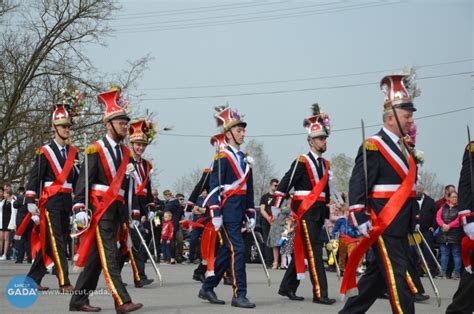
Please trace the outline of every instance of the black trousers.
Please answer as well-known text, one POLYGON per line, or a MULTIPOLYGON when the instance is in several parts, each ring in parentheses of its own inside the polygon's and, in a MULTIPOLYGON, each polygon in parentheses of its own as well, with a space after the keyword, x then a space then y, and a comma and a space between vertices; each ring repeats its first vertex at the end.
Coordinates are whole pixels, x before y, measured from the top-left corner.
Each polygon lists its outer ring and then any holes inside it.
MULTIPOLYGON (((67 248, 67 238, 69 230, 69 213, 62 209, 45 209, 46 213, 46 242, 45 251, 47 255, 51 257, 54 262, 59 283, 60 286, 69 285, 70 283, 68 271, 67 248)), ((43 257, 40 250, 37 254, 28 274, 37 284, 40 284, 42 279, 46 273, 43 257)))
POLYGON ((78 307, 85 304, 89 304, 89 295, 94 292, 97 286, 100 274, 103 271, 105 281, 109 291, 113 297, 116 305, 121 305, 132 301, 124 285, 121 277, 119 264, 117 258, 119 253, 118 252, 116 236, 120 223, 118 215, 115 215, 114 219, 100 220, 96 230, 96 239, 89 252, 87 261, 83 271, 80 274, 77 280, 74 293, 70 301, 70 306, 78 307))
POLYGON ((453 297, 453 302, 447 307, 446 313, 459 314, 469 314, 474 312, 474 299, 472 294, 474 290, 474 274, 470 274, 466 271, 464 271, 459 284, 458 288, 453 297))
POLYGON ((339 313, 366 313, 380 294, 388 290, 390 297, 390 301, 393 313, 415 313, 414 302, 414 298, 409 288, 407 281, 407 257, 406 253, 408 249, 406 246, 408 244, 406 239, 399 238, 382 235, 372 247, 375 257, 375 261, 369 265, 365 273, 360 279, 357 284, 359 294, 348 299, 344 307, 339 313))
MULTIPOLYGON (((262 221, 261 225, 262 229, 262 233, 264 244, 264 257, 266 265, 271 265, 273 261, 273 248, 269 247, 266 245, 268 238, 271 226, 262 216, 262 221)), ((274 261, 277 262, 279 261, 274 261)))
POLYGON ((15 246, 17 250, 17 257, 16 261, 20 263, 22 263, 25 257, 26 254, 27 258, 27 261, 30 262, 32 261, 31 251, 30 246, 30 242, 31 232, 34 223, 31 220, 30 222, 19 240, 15 240, 15 246))
MULTIPOLYGON (((145 258, 144 253, 145 249, 143 246, 135 228, 128 228, 129 233, 132 241, 132 247, 128 249, 128 254, 123 254, 122 247, 118 252, 118 259, 121 272, 126 261, 129 257, 132 266, 134 281, 137 282, 143 279, 146 279, 147 277, 145 273, 145 258)), ((126 245, 124 242, 122 245, 126 245)))
MULTIPOLYGON (((313 287, 313 298, 318 299, 322 297, 328 297, 328 285, 323 261, 322 248, 323 244, 320 239, 320 235, 322 230, 322 222, 315 220, 302 218, 301 223, 301 233, 303 238, 305 253, 307 259, 311 282, 313 287)), ((290 292, 296 292, 300 282, 297 278, 294 255, 292 260, 285 273, 280 286, 280 290, 290 292)))

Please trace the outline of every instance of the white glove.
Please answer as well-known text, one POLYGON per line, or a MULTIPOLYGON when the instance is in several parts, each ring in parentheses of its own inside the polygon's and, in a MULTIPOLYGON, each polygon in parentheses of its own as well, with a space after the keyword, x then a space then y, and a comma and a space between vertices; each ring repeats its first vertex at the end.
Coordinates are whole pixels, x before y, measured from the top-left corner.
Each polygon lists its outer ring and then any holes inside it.
POLYGON ((212 222, 216 231, 218 231, 221 227, 223 223, 223 221, 222 216, 216 216, 212 218, 212 222))
POLYGON ((420 232, 420 225, 418 224, 415 225, 415 230, 416 232, 420 232))
POLYGON ((474 222, 472 222, 465 224, 463 227, 465 234, 472 240, 474 240, 474 222))
POLYGON ((140 221, 136 220, 132 220, 130 224, 131 229, 132 228, 136 228, 134 226, 138 227, 140 225, 140 221))
POLYGON ((361 234, 365 237, 369 238, 369 234, 368 234, 371 229, 372 229, 372 225, 370 220, 362 224, 358 225, 358 227, 357 227, 360 234, 361 234))
POLYGON ((32 215, 31 220, 37 225, 39 225, 40 221, 40 217, 37 215, 32 215))
POLYGON ((28 203, 27 206, 28 211, 33 215, 38 215, 39 213, 39 211, 37 205, 33 203, 28 203))
POLYGON ((148 214, 148 220, 151 221, 155 218, 155 213, 152 211, 151 210, 148 214))
POLYGON ((126 171, 126 175, 128 176, 133 172, 135 171, 135 168, 133 164, 132 163, 128 163, 130 164, 127 164, 126 171))
POLYGON ((253 230, 255 228, 256 222, 255 218, 249 218, 247 223, 247 227, 249 230, 253 230))
POLYGON ((89 222, 90 219, 89 215, 85 212, 83 211, 79 211, 81 212, 76 213, 75 217, 75 221, 77 225, 82 227, 83 228, 87 226, 89 222))

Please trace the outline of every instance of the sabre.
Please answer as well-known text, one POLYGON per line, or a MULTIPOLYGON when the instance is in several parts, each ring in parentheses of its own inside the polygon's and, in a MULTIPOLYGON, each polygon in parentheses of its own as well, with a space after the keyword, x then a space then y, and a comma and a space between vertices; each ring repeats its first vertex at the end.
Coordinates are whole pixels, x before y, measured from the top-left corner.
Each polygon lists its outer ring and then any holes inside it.
POLYGON ((421 237, 421 238, 423 242, 430 254, 433 260, 434 260, 437 267, 440 273, 441 271, 442 273, 441 267, 437 259, 434 254, 425 238, 422 233, 418 230, 416 230, 421 237))
MULTIPOLYGON (((469 156, 469 163, 471 188, 471 206, 473 206, 474 204, 474 184, 471 182, 474 182, 474 168, 471 156, 469 156)), ((467 125, 467 131, 469 150, 469 154, 471 155, 471 139, 469 125, 467 125)))
POLYGON ((261 263, 263 267, 265 274, 267 278, 267 283, 270 288, 271 284, 271 279, 262 254, 259 244, 254 231, 253 228, 249 228, 253 237, 255 243, 260 259, 262 263, 261 263))
POLYGON ((367 157, 367 153, 365 145, 365 125, 363 119, 361 119, 362 139, 362 144, 363 162, 364 174, 365 194, 365 208, 367 211, 368 205, 368 174, 367 157))
POLYGON ((155 271, 159 281, 159 285, 162 286, 163 284, 162 280, 162 276, 157 265, 156 264, 151 253, 148 248, 145 241, 138 228, 138 226, 132 223, 132 224, 136 231, 139 237, 141 242, 147 253, 147 254, 151 261, 153 267, 155 271))
POLYGON ((422 253, 421 249, 413 234, 410 234, 415 245, 417 249, 418 250, 416 250, 422 261, 424 267, 428 270, 427 272, 429 279, 431 285, 436 296, 438 307, 442 306, 441 305, 441 298, 437 287, 434 281, 424 256, 422 253))
MULTIPOLYGON (((336 266, 337 274, 338 279, 340 279, 340 269, 338 263, 338 261, 336 255, 332 249, 330 250, 330 254, 332 255, 336 266)), ((326 225, 326 226, 323 227, 325 230, 329 241, 331 242, 331 240, 332 240, 326 225)), ((331 249, 332 248, 332 243, 331 245, 331 249)))
MULTIPOLYGON (((151 227, 152 241, 154 249, 154 253, 155 261, 158 261, 157 249, 154 232, 154 218, 150 223, 151 227)), ((154 171, 155 170, 151 169, 149 175, 150 180, 151 182, 151 177, 154 171)), ((150 208, 150 206, 148 206, 148 216, 151 211, 150 208)))

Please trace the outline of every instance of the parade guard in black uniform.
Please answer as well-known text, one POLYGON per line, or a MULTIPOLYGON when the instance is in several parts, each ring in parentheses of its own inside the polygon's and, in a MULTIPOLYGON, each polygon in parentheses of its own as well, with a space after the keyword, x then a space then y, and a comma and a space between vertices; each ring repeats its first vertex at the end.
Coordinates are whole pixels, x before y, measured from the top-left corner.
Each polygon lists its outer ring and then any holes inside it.
POLYGON ((129 139, 132 150, 133 157, 131 161, 134 167, 132 174, 133 184, 133 195, 132 199, 131 224, 129 228, 125 225, 132 240, 132 247, 127 250, 133 269, 135 287, 139 288, 150 284, 155 280, 147 278, 145 271, 146 249, 144 248, 136 229, 133 225, 139 226, 144 215, 150 222, 150 228, 153 222, 155 214, 152 209, 154 208, 153 197, 151 193, 151 174, 153 170, 150 162, 142 157, 148 145, 151 143, 156 132, 152 121, 148 119, 141 119, 130 122, 129 139))
POLYGON ((39 290, 49 289, 40 285, 42 279, 46 273, 50 262, 54 263, 61 292, 68 292, 74 289, 70 282, 67 255, 67 238, 69 233, 70 217, 72 213, 72 192, 78 178, 79 171, 75 163, 78 158, 77 148, 69 144, 70 130, 74 113, 69 104, 56 104, 52 117, 52 128, 54 132, 54 138, 51 143, 43 146, 37 152, 36 161, 30 173, 25 199, 29 213, 25 219, 31 219, 39 224, 39 233, 41 249, 36 256, 28 274, 38 285, 39 290), (37 206, 34 199, 40 199, 37 206))
POLYGON ((215 260, 214 275, 207 277, 204 282, 198 296, 214 304, 225 304, 224 300, 219 300, 213 289, 218 285, 230 263, 233 277, 233 291, 232 306, 246 308, 254 308, 255 304, 250 302, 247 298, 247 282, 245 266, 245 243, 241 229, 244 223, 250 228, 255 228, 255 219, 254 198, 251 165, 252 159, 240 151, 240 146, 244 143, 246 123, 242 120, 239 114, 230 107, 218 107, 216 117, 218 126, 221 126, 228 146, 224 149, 220 149, 216 155, 210 178, 210 206, 213 225, 216 231, 221 230, 223 237, 223 246, 219 249, 215 260))
POLYGON ((126 289, 122 280, 118 263, 117 232, 119 227, 124 223, 129 223, 129 211, 125 198, 128 193, 129 177, 134 168, 130 161, 132 157, 130 152, 122 142, 128 134, 128 128, 130 119, 126 110, 128 102, 119 89, 114 90, 98 95, 98 101, 106 106, 103 120, 107 130, 106 136, 90 145, 86 151, 86 155, 88 167, 83 164, 76 189, 73 209, 76 222, 89 227, 81 236, 79 248, 76 257, 76 267, 82 271, 78 277, 74 293, 70 301, 69 307, 70 311, 98 312, 102 308, 89 305, 89 294, 96 289, 101 271, 102 272, 108 289, 114 300, 117 313, 124 313, 134 311, 142 307, 141 303, 132 303, 131 298, 126 289), (91 208, 93 216, 89 216, 89 209, 86 204, 91 208), (89 201, 85 196, 89 194, 89 201))
POLYGON ((328 161, 321 156, 327 150, 327 139, 330 133, 330 121, 327 113, 321 112, 318 104, 313 104, 312 109, 312 116, 304 120, 303 125, 308 131, 307 141, 310 147, 310 153, 298 156, 280 182, 275 193, 276 197, 275 206, 280 207, 283 199, 293 187, 294 193, 291 206, 296 223, 294 248, 294 252, 292 260, 286 271, 278 292, 281 296, 285 296, 292 300, 301 301, 305 299, 295 294, 300 282, 305 276, 305 258, 307 259, 311 282, 313 287, 313 302, 322 304, 331 305, 337 301, 328 297, 328 285, 323 260, 322 244, 320 237, 325 220, 330 217, 327 205, 330 199, 329 178, 330 165, 328 161))
POLYGON ((474 300, 473 296, 474 286, 474 275, 472 271, 472 266, 474 263, 474 203, 474 189, 473 185, 474 175, 474 141, 470 141, 464 152, 462 163, 462 167, 458 186, 459 196, 458 206, 460 210, 459 217, 461 224, 466 235, 462 240, 461 245, 462 258, 465 270, 462 275, 458 288, 453 297, 453 301, 447 308, 446 313, 458 314, 466 314, 474 312, 474 300))
POLYGON ((341 294, 350 296, 340 313, 365 313, 381 293, 388 292, 393 313, 414 313, 414 297, 407 283, 407 264, 408 236, 415 228, 415 218, 418 211, 415 187, 417 172, 417 166, 406 135, 414 122, 412 113, 416 110, 412 100, 418 93, 412 75, 391 75, 383 78, 380 85, 386 96, 384 104, 383 127, 377 134, 364 141, 358 152, 349 184, 350 213, 349 217, 353 225, 357 227, 363 236, 362 240, 354 250, 348 262, 341 286, 341 294), (375 255, 375 261, 369 265, 365 273, 356 285, 356 270, 363 256, 371 246, 375 255))

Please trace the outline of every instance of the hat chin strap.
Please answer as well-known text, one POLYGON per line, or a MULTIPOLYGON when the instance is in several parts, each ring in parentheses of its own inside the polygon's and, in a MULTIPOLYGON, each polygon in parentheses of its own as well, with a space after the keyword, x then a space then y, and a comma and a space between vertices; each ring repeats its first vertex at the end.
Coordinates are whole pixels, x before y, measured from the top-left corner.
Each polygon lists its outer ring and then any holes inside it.
POLYGON ((58 130, 56 125, 54 123, 53 126, 57 135, 64 141, 66 141, 70 138, 68 137, 66 138, 61 135, 58 130))
POLYGON ((232 131, 232 128, 229 130, 233 139, 235 143, 239 145, 239 146, 243 144, 243 141, 242 143, 238 143, 232 131))
POLYGON ((112 127, 112 129, 116 137, 119 141, 121 141, 125 138, 123 137, 117 132, 113 123, 112 124, 112 120, 109 120, 108 123, 110 123, 112 127))

